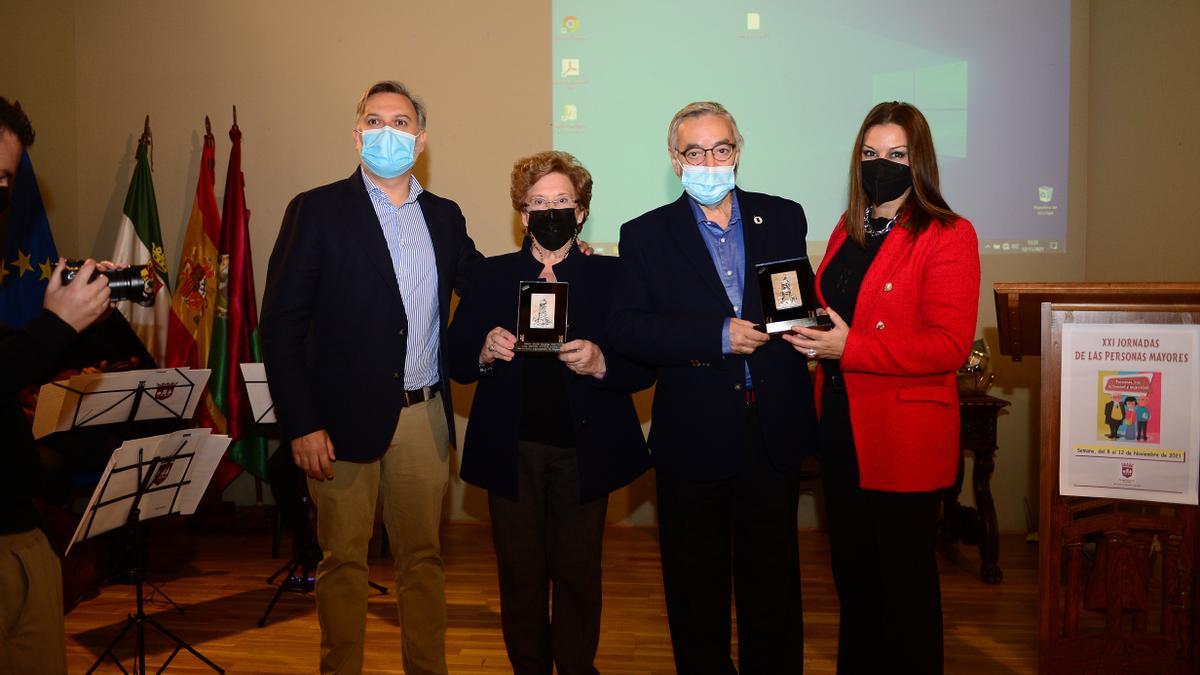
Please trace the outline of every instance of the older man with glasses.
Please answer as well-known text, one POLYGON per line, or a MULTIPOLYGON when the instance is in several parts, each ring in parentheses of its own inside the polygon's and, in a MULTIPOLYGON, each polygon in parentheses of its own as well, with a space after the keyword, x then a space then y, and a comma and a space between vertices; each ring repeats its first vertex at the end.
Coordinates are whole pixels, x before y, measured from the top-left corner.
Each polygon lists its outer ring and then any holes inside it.
MULTIPOLYGON (((731 658, 731 596, 736 594, 740 673, 797 673, 803 670, 803 639, 797 529, 799 462, 816 451, 819 437, 805 356, 786 342, 770 339, 755 326, 764 321, 755 264, 806 256, 806 222, 802 206, 787 199, 743 190, 735 186, 743 140, 733 116, 718 102, 689 103, 672 118, 668 132, 668 156, 685 192, 677 199, 623 225, 619 249, 624 271, 615 296, 609 331, 614 349, 656 369, 657 381, 649 443, 656 472, 660 545, 669 624, 678 673, 736 673, 731 658)), ((805 260, 799 273, 813 274, 805 260)))

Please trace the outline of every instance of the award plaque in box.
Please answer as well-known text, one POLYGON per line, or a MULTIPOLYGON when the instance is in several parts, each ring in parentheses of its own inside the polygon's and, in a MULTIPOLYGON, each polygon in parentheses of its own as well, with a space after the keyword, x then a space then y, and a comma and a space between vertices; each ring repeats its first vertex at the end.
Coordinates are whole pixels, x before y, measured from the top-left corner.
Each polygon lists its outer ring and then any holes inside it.
POLYGON ((519 285, 519 295, 516 352, 539 352, 556 353, 560 351, 566 335, 568 295, 569 284, 565 282, 521 281, 519 285))
POLYGON ((755 265, 763 310, 763 330, 770 335, 786 332, 794 326, 822 329, 832 328, 832 323, 826 314, 817 314, 818 305, 807 257, 800 257, 755 265))

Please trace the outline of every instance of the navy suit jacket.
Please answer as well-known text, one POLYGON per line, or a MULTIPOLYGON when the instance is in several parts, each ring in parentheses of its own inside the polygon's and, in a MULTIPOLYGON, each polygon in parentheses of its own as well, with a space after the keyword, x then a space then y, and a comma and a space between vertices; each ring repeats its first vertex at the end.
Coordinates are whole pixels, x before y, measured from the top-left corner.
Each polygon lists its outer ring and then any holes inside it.
MULTIPOLYGON (((656 471, 683 480, 717 480, 737 474, 745 441, 745 368, 748 361, 769 458, 778 470, 794 469, 806 454, 815 454, 819 442, 813 396, 806 359, 787 343, 776 337, 748 357, 722 354, 722 331, 726 317, 736 316, 700 232, 686 195, 643 215, 621 226, 619 252, 623 267, 610 318, 610 337, 615 348, 633 359, 655 367, 657 380, 649 443, 656 471)), ((744 234, 745 272, 742 318, 761 324, 763 316, 754 264, 806 255, 806 220, 801 205, 788 199, 737 190, 744 234)))
MULTIPOLYGON (((408 322, 384 235, 359 170, 349 178, 302 193, 289 203, 270 261, 260 323, 261 338, 269 384, 284 439, 290 440, 320 429, 328 431, 338 459, 365 461, 385 453, 402 410, 408 322)), ((417 199, 431 236, 438 277, 441 396, 452 443, 455 438, 450 388, 444 380, 447 372, 445 337, 452 289, 462 289, 468 265, 482 258, 467 233, 463 215, 456 203, 424 190, 417 199)))
MULTIPOLYGON (((618 259, 596 255, 586 256, 576 250, 554 268, 557 279, 569 283, 567 340, 586 339, 598 344, 605 356, 607 373, 603 380, 574 374, 562 367, 576 442, 582 500, 603 496, 631 482, 650 467, 645 441, 630 393, 648 387, 653 382, 650 371, 627 360, 610 350, 606 333, 606 322, 615 280, 621 270, 618 259)), ((480 376, 478 360, 487 333, 498 325, 516 334, 518 282, 537 278, 543 266, 530 255, 528 237, 521 251, 487 259, 474 266, 449 331, 451 377, 462 383, 478 382, 464 441, 461 476, 466 482, 515 499, 517 495, 517 446, 522 406, 522 366, 526 359, 554 357, 518 354, 512 362, 497 361, 492 373, 480 376)))

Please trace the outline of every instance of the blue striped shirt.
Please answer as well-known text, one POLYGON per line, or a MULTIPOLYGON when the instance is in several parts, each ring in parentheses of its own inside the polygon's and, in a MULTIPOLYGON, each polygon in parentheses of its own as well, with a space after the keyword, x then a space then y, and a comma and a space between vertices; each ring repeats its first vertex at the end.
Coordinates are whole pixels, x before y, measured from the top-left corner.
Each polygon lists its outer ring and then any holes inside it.
POLYGON ((408 198, 398 207, 391 203, 386 193, 372 182, 364 170, 362 176, 385 238, 407 317, 407 346, 404 370, 404 387, 410 391, 439 382, 438 363, 439 339, 439 308, 437 290, 438 279, 435 256, 429 231, 417 198, 424 191, 415 177, 410 175, 408 198))

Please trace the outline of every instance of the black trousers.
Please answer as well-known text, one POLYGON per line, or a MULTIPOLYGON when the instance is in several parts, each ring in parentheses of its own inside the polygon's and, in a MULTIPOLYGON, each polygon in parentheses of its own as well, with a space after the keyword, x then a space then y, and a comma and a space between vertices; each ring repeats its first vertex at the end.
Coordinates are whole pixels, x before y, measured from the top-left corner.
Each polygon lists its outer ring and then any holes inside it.
POLYGON ((939 579, 935 555, 940 491, 908 493, 889 492, 861 489, 845 390, 826 379, 822 407, 822 470, 829 530, 832 571, 840 603, 840 622, 837 672, 842 675, 900 672, 924 675, 937 675, 943 672, 943 630, 939 579))
POLYGON ((799 488, 798 471, 777 471, 768 458, 755 409, 751 405, 745 409, 745 443, 739 475, 728 479, 702 482, 675 480, 660 473, 657 477, 659 534, 668 618, 677 672, 681 675, 736 673, 731 658, 731 595, 736 597, 739 666, 742 675, 800 673, 803 667, 803 630, 797 528, 799 488))
POLYGON ((489 492, 489 509, 498 564, 502 631, 510 662, 516 675, 550 675, 556 665, 559 675, 597 675, 593 662, 599 643, 601 607, 601 553, 608 496, 582 503, 576 450, 522 441, 518 445, 518 496, 515 500, 489 492))
POLYGON ((1118 437, 1119 431, 1122 421, 1120 420, 1110 420, 1106 422, 1110 429, 1110 433, 1109 437, 1114 439, 1118 437))

